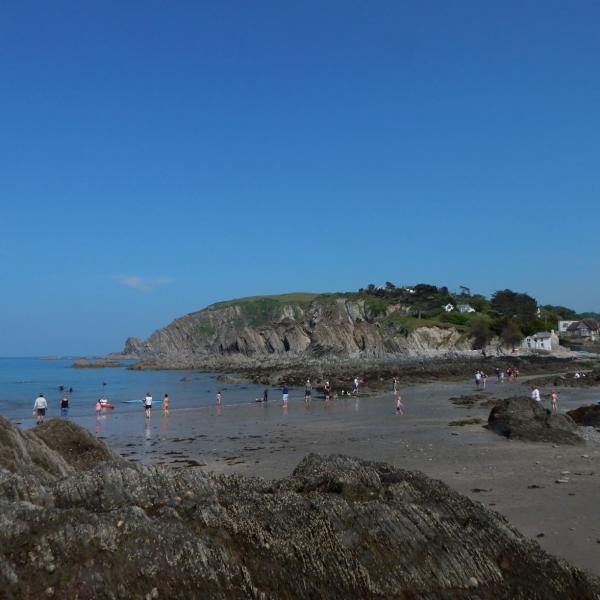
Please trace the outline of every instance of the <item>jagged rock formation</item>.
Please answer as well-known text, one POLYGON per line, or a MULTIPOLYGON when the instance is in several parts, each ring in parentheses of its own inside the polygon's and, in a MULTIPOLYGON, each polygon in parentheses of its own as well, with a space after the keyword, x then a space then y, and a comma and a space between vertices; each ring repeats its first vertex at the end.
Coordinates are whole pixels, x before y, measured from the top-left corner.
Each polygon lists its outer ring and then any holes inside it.
POLYGON ((341 456, 306 456, 290 477, 275 482, 207 474, 198 469, 172 471, 165 467, 145 467, 121 461, 83 430, 62 421, 26 433, 0 417, 0 588, 4 598, 221 598, 416 598, 525 599, 600 598, 600 582, 543 552, 535 542, 525 539, 499 515, 419 473, 341 456), (71 453, 80 444, 84 455, 102 458, 98 464, 87 467, 71 453))
POLYGON ((549 442, 574 445, 583 443, 583 439, 577 432, 577 425, 569 416, 561 414, 553 415, 539 403, 528 397, 514 397, 497 402, 491 411, 488 420, 488 428, 493 431, 508 438, 518 439, 537 442, 549 442))
POLYGON ((571 410, 566 413, 577 424, 581 426, 587 426, 600 427, 600 405, 594 404, 591 405, 581 406, 576 409, 571 410))
POLYGON ((298 357, 382 358, 388 356, 424 356, 471 350, 471 343, 467 336, 453 327, 416 327, 403 325, 402 306, 394 305, 386 309, 372 307, 367 300, 317 296, 312 301, 293 301, 264 298, 217 304, 177 319, 165 328, 157 330, 144 342, 135 338, 128 338, 124 351, 127 355, 135 354, 142 357, 170 356, 182 362, 185 356, 234 358, 239 357, 267 357, 292 360, 298 357))

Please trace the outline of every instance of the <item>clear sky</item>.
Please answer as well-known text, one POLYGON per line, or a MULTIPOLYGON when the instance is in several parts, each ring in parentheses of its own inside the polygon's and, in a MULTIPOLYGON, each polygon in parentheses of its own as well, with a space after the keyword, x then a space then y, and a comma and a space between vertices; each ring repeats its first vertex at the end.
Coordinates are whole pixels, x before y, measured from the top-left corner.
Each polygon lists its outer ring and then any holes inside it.
POLYGON ((145 336, 174 318, 218 300, 263 293, 351 290, 372 283, 464 285, 485 295, 506 287, 530 293, 542 303, 565 304, 580 310, 600 310, 600 3, 596 1, 301 1, 160 1, 35 2, 7 0, 0 5, 0 356, 57 353, 100 353, 121 349, 127 335, 145 336))

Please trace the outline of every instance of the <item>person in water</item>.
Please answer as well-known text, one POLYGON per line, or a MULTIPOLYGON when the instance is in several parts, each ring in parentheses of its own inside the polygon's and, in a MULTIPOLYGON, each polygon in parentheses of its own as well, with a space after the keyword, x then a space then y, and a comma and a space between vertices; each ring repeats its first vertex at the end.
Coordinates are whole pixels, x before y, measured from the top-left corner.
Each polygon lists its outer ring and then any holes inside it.
POLYGON ((44 393, 40 393, 36 399, 34 403, 34 414, 36 417, 36 421, 38 425, 44 422, 47 406, 47 402, 43 394, 44 393))
POLYGON ((103 407, 99 399, 96 403, 95 407, 97 418, 101 415, 102 408, 103 407))
POLYGON ((307 404, 311 401, 312 391, 312 385, 309 378, 308 380, 307 378, 305 385, 305 394, 304 399, 307 404))
POLYGON ((148 391, 147 393, 144 400, 145 417, 148 418, 151 416, 151 412, 153 399, 150 393, 148 391))
POLYGON ((283 406, 287 408, 288 404, 289 391, 286 384, 285 386, 285 383, 282 389, 283 406))
POLYGON ((268 390, 266 387, 263 393, 263 402, 267 402, 268 400, 268 390))
POLYGON ((216 395, 216 404, 219 405, 221 404, 222 397, 221 395, 221 391, 219 390, 216 395))
POLYGON ((60 402, 60 412, 62 417, 66 418, 68 417, 69 407, 69 400, 66 394, 65 394, 60 402))
POLYGON ((168 415, 169 413, 169 398, 168 394, 164 394, 163 403, 162 407, 165 415, 168 415))

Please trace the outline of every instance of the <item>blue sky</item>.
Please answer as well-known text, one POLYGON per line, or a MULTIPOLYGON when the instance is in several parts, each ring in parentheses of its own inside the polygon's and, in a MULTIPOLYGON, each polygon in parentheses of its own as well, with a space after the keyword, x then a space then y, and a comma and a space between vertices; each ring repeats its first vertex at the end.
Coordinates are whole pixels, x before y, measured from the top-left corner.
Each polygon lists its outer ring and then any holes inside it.
POLYGON ((506 287, 532 294, 542 303, 566 304, 580 310, 600 310, 598 227, 600 220, 600 36, 600 4, 594 1, 472 2, 356 2, 148 2, 4 2, 0 8, 0 274, 4 289, 0 306, 0 356, 57 353, 101 353, 120 349, 128 334, 143 337, 182 314, 222 299, 263 293, 352 290, 372 282, 463 284, 485 295, 506 287))

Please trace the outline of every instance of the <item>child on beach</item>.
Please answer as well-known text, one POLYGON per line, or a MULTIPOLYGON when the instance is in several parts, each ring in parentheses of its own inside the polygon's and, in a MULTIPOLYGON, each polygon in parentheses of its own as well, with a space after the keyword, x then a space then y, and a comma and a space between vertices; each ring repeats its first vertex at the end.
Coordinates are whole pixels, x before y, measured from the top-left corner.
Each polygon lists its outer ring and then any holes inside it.
POLYGON ((556 389, 553 389, 550 396, 551 402, 551 410, 552 414, 558 414, 558 393, 556 389))
POLYGON ((282 389, 283 406, 287 408, 288 402, 289 391, 286 385, 284 385, 282 389))
POLYGON ((169 413, 169 398, 168 394, 165 394, 163 400, 163 410, 165 415, 168 415, 169 413))
POLYGON ((396 393, 396 415, 403 415, 403 404, 401 400, 401 397, 399 393, 396 393))

